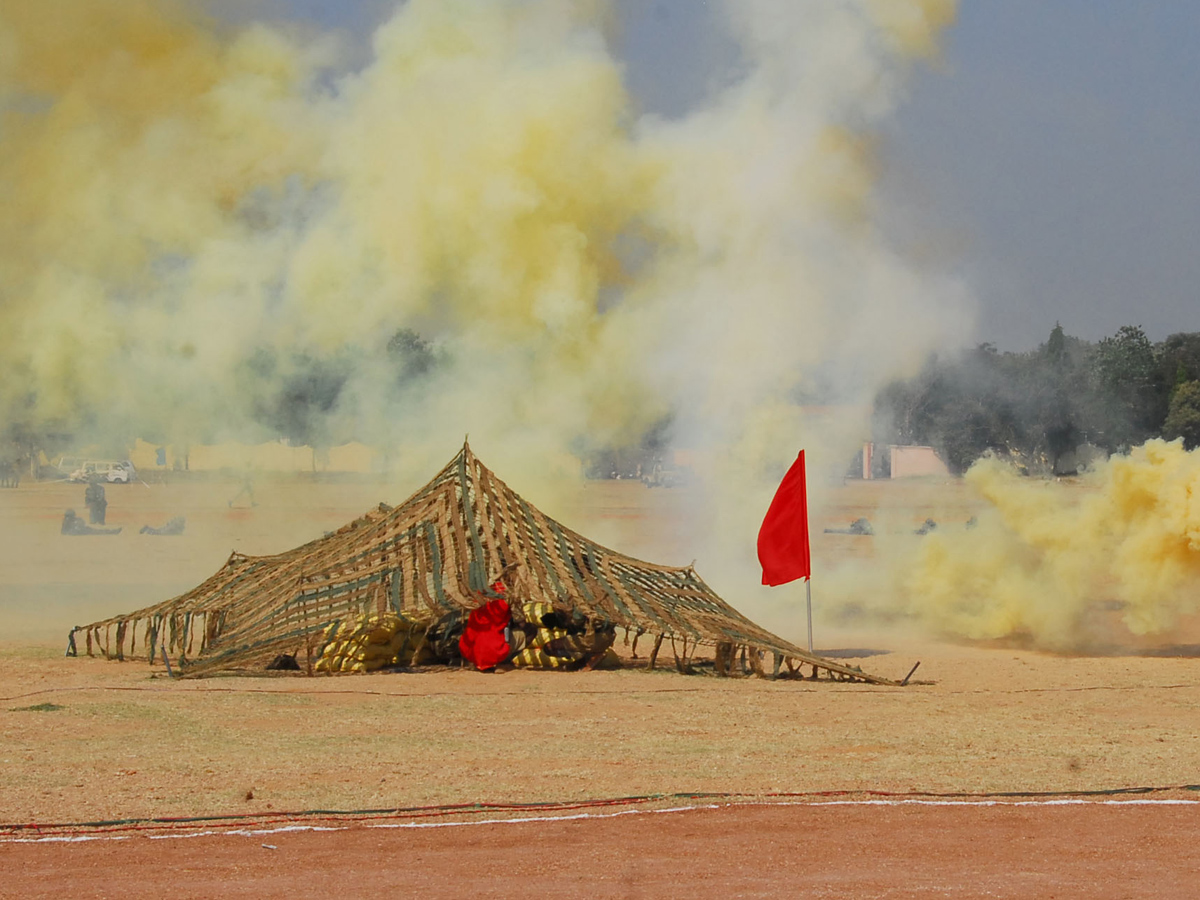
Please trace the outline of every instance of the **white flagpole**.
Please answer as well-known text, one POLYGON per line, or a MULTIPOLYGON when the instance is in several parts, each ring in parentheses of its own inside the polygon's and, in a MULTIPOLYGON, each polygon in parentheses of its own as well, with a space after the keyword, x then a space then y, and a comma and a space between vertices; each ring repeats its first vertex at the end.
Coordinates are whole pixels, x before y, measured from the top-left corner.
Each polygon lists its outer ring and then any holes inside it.
POLYGON ((804 579, 804 605, 808 607, 809 615, 809 653, 812 653, 812 578, 809 577, 804 579))
POLYGON ((813 645, 812 613, 811 596, 811 577, 806 577, 806 599, 807 617, 808 639, 808 650, 810 654, 814 652, 813 645))

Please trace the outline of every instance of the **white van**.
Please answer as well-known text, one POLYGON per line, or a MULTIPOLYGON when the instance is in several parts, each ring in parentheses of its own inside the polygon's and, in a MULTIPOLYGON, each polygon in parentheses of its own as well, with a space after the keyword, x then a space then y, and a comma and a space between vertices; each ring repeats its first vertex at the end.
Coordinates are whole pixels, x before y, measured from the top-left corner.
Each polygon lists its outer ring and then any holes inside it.
POLYGON ((111 483, 129 483, 136 479, 136 469, 129 460, 120 461, 86 460, 70 474, 69 480, 73 482, 86 482, 94 480, 102 480, 111 483))

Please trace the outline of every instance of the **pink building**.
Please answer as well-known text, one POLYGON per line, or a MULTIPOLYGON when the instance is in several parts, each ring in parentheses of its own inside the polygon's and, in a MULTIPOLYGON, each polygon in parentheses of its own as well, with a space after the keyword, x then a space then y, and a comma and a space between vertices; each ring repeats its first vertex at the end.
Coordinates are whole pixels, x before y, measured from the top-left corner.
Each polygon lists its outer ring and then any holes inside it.
POLYGON ((937 455, 932 447, 920 446, 889 445, 891 478, 897 478, 919 476, 948 476, 950 473, 947 466, 937 455))

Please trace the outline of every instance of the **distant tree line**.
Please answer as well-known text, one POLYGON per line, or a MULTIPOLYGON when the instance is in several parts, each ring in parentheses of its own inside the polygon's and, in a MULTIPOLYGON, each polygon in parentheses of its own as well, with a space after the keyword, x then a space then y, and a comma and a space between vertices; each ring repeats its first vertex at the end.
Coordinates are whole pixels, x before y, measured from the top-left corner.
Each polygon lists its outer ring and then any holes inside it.
POLYGON ((1080 445, 1090 445, 1111 453, 1123 451, 1152 437, 1182 438, 1189 450, 1200 446, 1200 333, 1177 333, 1158 343, 1151 342, 1139 326, 1127 326, 1095 343, 1066 335, 1058 323, 1043 344, 1025 353, 1000 352, 987 342, 954 358, 931 357, 917 377, 888 384, 877 396, 875 403, 875 440, 883 442, 934 446, 955 472, 962 472, 988 450, 1012 455, 1032 467, 1055 472, 1071 471, 1080 445))
MULTIPOLYGON (((344 346, 323 354, 295 351, 284 353, 269 347, 258 348, 243 364, 237 375, 249 403, 251 420, 266 431, 288 439, 294 443, 322 447, 363 436, 353 433, 335 414, 351 379, 366 354, 361 347, 344 346)), ((375 369, 381 398, 394 403, 407 391, 442 364, 444 359, 430 342, 411 329, 400 329, 391 336, 375 369)))

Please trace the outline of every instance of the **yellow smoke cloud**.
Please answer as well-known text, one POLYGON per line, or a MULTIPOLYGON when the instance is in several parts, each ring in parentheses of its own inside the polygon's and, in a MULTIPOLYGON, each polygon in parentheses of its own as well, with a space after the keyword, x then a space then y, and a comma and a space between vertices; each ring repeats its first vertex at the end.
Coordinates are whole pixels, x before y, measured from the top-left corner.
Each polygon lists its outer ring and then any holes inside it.
MULTIPOLYGON (((1 75, 0 184, 6 200, 0 218, 0 280, 3 284, 2 356, 10 369, 3 380, 8 392, 32 394, 42 418, 60 417, 75 425, 88 405, 120 409, 122 395, 151 404, 154 391, 136 380, 151 377, 170 395, 163 377, 179 347, 191 339, 203 344, 212 336, 179 310, 190 298, 164 296, 165 278, 155 269, 165 258, 195 259, 200 270, 213 246, 237 244, 245 235, 235 207, 251 190, 278 187, 289 174, 310 171, 317 155, 306 83, 320 59, 320 47, 302 51, 265 28, 252 28, 222 43, 181 5, 140 0, 61 1, 50 4, 6 4, 0 11, 0 43, 12 49, 1 75)), ((155 404, 141 422, 170 414, 155 404)))
POLYGON ((795 411, 797 392, 841 384, 841 401, 861 402, 882 380, 914 367, 930 348, 967 332, 961 292, 909 269, 871 227, 871 127, 894 111, 910 59, 928 54, 955 7, 948 0, 728 1, 722 11, 744 54, 740 77, 679 119, 635 118, 608 37, 612 12, 599 0, 414 0, 400 5, 372 37, 373 57, 359 72, 338 71, 333 43, 257 24, 228 34, 173 0, 60 0, 0 6, 0 360, 1 408, 119 436, 183 442, 246 434, 265 380, 278 379, 287 353, 342 354, 352 371, 329 416, 331 433, 404 448, 406 465, 424 471, 469 431, 485 457, 509 474, 567 467, 580 438, 596 443, 632 439, 667 412, 675 415, 681 442, 713 451, 714 515, 742 574, 754 551, 745 508, 760 516, 773 479, 803 443, 820 466, 836 467, 855 437, 852 426, 811 428, 795 411), (442 362, 416 390, 396 393, 387 340, 406 327, 432 341, 442 362))
POLYGON ((1019 638, 1050 649, 1085 649, 1089 643, 1116 641, 1120 635, 1097 632, 1092 621, 1099 610, 1119 605, 1121 622, 1133 636, 1164 634, 1200 606, 1200 451, 1185 452, 1181 442, 1153 441, 1101 464, 1077 486, 1021 478, 1010 466, 996 459, 980 460, 965 477, 986 504, 973 530, 944 529, 892 549, 884 578, 893 585, 874 584, 875 599, 864 601, 881 613, 900 613, 944 633, 975 639, 1019 638))

